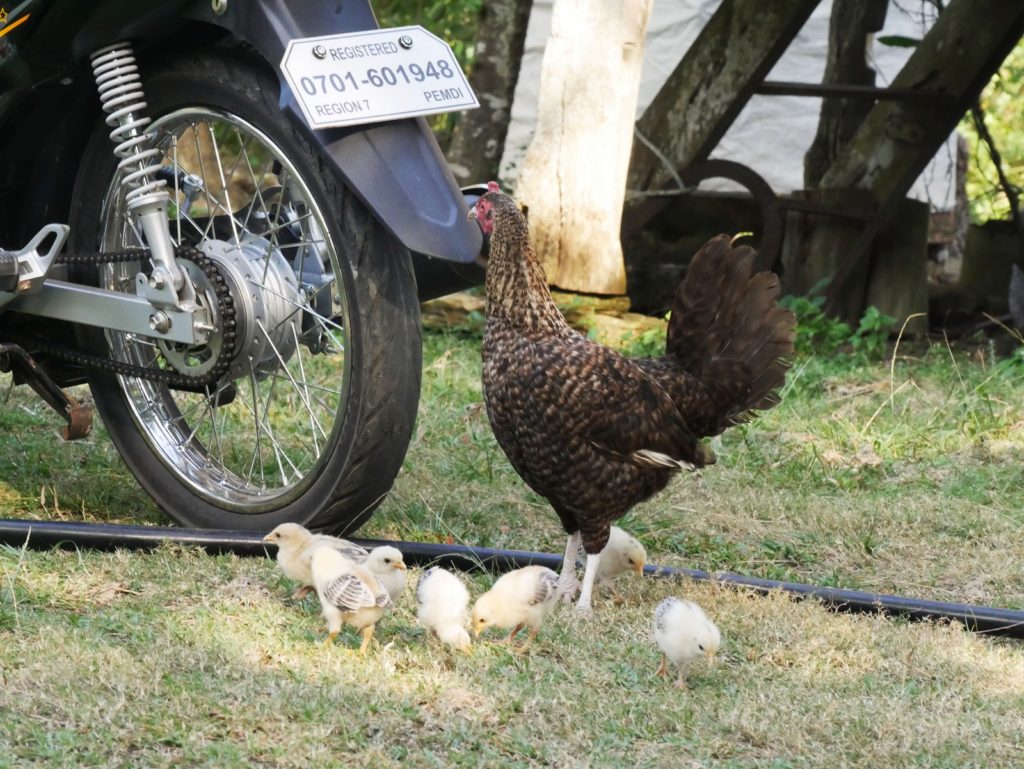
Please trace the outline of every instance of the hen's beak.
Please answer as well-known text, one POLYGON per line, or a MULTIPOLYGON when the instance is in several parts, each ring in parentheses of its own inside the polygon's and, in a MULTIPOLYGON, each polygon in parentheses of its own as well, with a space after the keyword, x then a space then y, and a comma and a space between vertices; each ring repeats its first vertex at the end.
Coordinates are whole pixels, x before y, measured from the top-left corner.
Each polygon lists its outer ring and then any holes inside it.
POLYGON ((474 262, 480 267, 486 269, 488 261, 489 247, 490 237, 489 233, 485 232, 483 227, 478 220, 476 204, 469 208, 467 220, 477 222, 482 234, 482 241, 480 254, 475 258, 474 262))

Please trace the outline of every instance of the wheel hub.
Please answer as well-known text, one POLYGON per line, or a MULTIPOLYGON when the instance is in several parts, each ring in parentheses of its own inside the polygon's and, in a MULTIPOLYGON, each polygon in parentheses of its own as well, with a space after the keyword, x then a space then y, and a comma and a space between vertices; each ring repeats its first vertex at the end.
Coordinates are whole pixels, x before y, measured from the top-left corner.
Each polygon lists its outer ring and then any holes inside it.
POLYGON ((279 250, 264 238, 254 238, 239 245, 224 241, 212 240, 204 242, 199 248, 217 265, 235 300, 237 337, 234 356, 226 376, 229 381, 252 374, 261 381, 283 367, 295 352, 302 325, 302 294, 292 268, 279 250))
POLYGON ((208 335, 207 341, 204 345, 194 346, 160 340, 156 343, 170 365, 179 373, 193 377, 201 377, 207 374, 216 366, 224 345, 223 330, 223 319, 220 312, 216 288, 203 270, 197 265, 186 259, 179 259, 178 264, 182 267, 191 281, 196 295, 196 302, 207 309, 212 325, 218 330, 208 335))

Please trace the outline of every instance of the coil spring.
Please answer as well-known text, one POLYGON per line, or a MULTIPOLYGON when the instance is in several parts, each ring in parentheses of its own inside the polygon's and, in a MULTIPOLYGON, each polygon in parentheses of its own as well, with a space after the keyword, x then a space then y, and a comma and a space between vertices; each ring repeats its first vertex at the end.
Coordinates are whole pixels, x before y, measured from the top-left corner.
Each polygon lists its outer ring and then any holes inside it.
POLYGON ((103 110, 108 113, 106 123, 113 128, 110 137, 115 143, 114 154, 121 159, 117 169, 123 174, 122 184, 126 189, 126 200, 130 206, 134 201, 158 191, 166 186, 166 180, 152 178, 161 167, 159 160, 162 153, 151 145, 151 136, 144 130, 151 120, 141 112, 147 107, 135 58, 129 43, 119 43, 96 51, 90 56, 103 110))

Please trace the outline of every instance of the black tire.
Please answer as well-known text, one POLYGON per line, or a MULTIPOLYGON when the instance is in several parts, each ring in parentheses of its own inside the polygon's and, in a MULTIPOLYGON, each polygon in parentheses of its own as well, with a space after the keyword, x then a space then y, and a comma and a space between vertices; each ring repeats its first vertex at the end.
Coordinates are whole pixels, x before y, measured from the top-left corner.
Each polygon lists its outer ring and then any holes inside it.
MULTIPOLYGON (((285 520, 339 533, 351 532, 367 520, 392 486, 410 441, 418 403, 421 366, 419 307, 410 255, 364 207, 278 107, 279 85, 261 63, 236 54, 183 53, 170 62, 142 66, 148 114, 161 143, 177 132, 177 145, 166 144, 164 160, 190 171, 177 152, 187 136, 195 139, 198 158, 204 119, 214 147, 222 136, 237 143, 234 169, 248 165, 253 186, 247 217, 229 194, 206 187, 206 209, 242 228, 235 242, 250 240, 252 253, 265 253, 261 268, 279 279, 261 295, 270 308, 275 291, 285 291, 286 265, 321 263, 319 290, 313 300, 296 291, 280 318, 268 311, 263 351, 268 362, 234 372, 217 386, 222 394, 186 392, 93 368, 88 378, 99 415, 126 464, 163 511, 180 523, 193 527, 267 531, 285 520), (309 435, 295 437, 295 457, 289 456, 292 437, 281 425, 309 421, 309 435), (261 216, 274 222, 261 235, 247 228, 261 216), (265 341, 272 336, 281 344, 296 341, 290 357, 265 341), (306 345, 307 315, 312 337, 317 341, 306 345), (270 161, 254 148, 263 142, 270 161), (278 486, 262 489, 275 474, 278 486)), ((138 245, 123 225, 122 194, 112 191, 117 168, 106 126, 99 125, 87 146, 76 182, 71 225, 77 250, 107 250, 138 245)), ((133 337, 82 327, 79 342, 90 352, 167 367, 167 350, 157 353, 133 337)), ((134 291, 129 279, 136 263, 120 276, 109 266, 92 271, 84 281, 134 291)), ((202 193, 191 202, 173 192, 179 205, 168 212, 188 227, 192 210, 202 210, 202 193)), ((193 246, 203 237, 197 216, 186 239, 193 246)))

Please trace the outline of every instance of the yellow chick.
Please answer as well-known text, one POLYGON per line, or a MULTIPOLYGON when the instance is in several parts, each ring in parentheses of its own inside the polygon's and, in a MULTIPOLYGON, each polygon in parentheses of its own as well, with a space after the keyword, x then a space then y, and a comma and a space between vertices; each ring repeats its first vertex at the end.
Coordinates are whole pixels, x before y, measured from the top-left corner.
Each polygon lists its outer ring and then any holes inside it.
POLYGON ((285 523, 277 526, 263 538, 264 542, 277 545, 278 549, 276 560, 285 575, 301 584, 294 594, 294 598, 302 598, 313 590, 313 579, 311 571, 311 558, 315 549, 322 546, 327 546, 338 551, 348 559, 358 563, 364 560, 369 553, 366 549, 346 540, 329 535, 313 533, 298 523, 285 523))
POLYGON ((396 548, 392 546, 380 546, 371 550, 365 559, 360 559, 361 564, 367 569, 388 592, 393 602, 396 602, 404 591, 406 584, 406 566, 402 553, 396 548))
POLYGON ((558 576, 554 571, 543 566, 531 565, 505 574, 496 581, 492 588, 481 596, 473 607, 471 624, 474 635, 478 637, 485 629, 492 626, 513 628, 505 642, 511 643, 519 631, 526 627, 531 631, 525 643, 515 651, 522 654, 536 637, 543 621, 557 603, 559 593, 557 588, 558 576))
POLYGON ((327 646, 331 644, 340 631, 343 622, 355 627, 362 637, 359 653, 364 654, 372 638, 376 623, 392 605, 389 593, 366 569, 348 559, 336 550, 329 547, 319 547, 313 551, 311 566, 314 584, 328 628, 327 646))
POLYGON ((696 603, 674 597, 667 597, 654 608, 653 637, 662 653, 658 676, 668 676, 667 660, 671 659, 678 669, 679 676, 675 686, 685 688, 685 674, 687 663, 704 655, 712 665, 721 641, 720 631, 696 603))
POLYGON ((609 589, 616 603, 621 603, 623 599, 613 581, 619 575, 631 570, 642 576, 647 556, 645 548, 639 541, 617 526, 611 526, 608 542, 600 554, 594 585, 609 589))
POLYGON ((470 647, 470 638, 467 630, 469 594, 464 584, 457 576, 442 568, 435 566, 424 571, 416 585, 417 620, 443 643, 463 651, 470 647))

